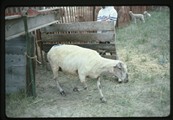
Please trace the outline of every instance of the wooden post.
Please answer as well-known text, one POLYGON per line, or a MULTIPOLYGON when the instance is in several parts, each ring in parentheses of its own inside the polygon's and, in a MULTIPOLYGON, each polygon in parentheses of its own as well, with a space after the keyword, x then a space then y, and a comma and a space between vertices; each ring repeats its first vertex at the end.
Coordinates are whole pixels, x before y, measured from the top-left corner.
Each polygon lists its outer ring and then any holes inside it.
POLYGON ((37 30, 37 34, 36 32, 37 36, 38 41, 39 39, 39 43, 37 40, 37 44, 39 46, 39 50, 40 60, 42 64, 42 66, 44 66, 43 55, 42 51, 43 45, 43 41, 42 43, 41 39, 42 41, 41 34, 40 30, 37 30))
POLYGON ((116 31, 115 26, 113 32, 114 30, 114 38, 115 42, 114 40, 115 46, 115 55, 116 55, 115 59, 118 60, 119 58, 117 52, 117 48, 116 43, 117 45, 116 38, 116 31))
POLYGON ((33 36, 32 37, 30 33, 29 35, 27 21, 27 16, 25 15, 24 14, 23 18, 25 30, 26 40, 27 47, 26 58, 27 63, 26 66, 26 90, 27 96, 31 96, 36 97, 35 84, 35 71, 34 67, 35 61, 35 57, 34 50, 35 44, 33 36))
POLYGON ((97 20, 96 19, 95 16, 95 5, 93 8, 93 21, 97 20))
MULTIPOLYGON (((41 40, 40 42, 41 38, 40 40, 40 34, 38 30, 35 31, 36 38, 35 42, 36 48, 36 53, 38 61, 41 61, 42 64, 43 60, 42 62, 41 50, 40 45, 41 40)), ((39 64, 40 64, 40 63, 39 62, 39 64)))

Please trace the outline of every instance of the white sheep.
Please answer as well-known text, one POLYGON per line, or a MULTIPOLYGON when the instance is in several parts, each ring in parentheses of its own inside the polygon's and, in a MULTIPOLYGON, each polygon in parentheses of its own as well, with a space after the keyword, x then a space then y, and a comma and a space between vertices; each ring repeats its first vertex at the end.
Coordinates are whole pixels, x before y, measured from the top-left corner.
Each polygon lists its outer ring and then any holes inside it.
MULTIPOLYGON (((80 47, 75 45, 54 45, 47 54, 47 57, 53 72, 54 78, 60 91, 61 95, 65 95, 65 93, 63 89, 61 87, 58 81, 58 70, 61 68, 62 71, 67 72, 73 74, 78 74, 79 78, 81 82, 84 86, 84 89, 87 89, 87 85, 85 81, 86 77, 97 78, 97 86, 99 90, 99 92, 101 96, 100 100, 103 102, 106 102, 106 100, 103 95, 102 92, 100 84, 100 75, 103 73, 111 73, 115 76, 116 76, 121 80, 124 82, 126 82, 128 81, 128 77, 127 68, 125 64, 121 61, 119 60, 115 60, 104 58, 99 55, 99 53, 94 50, 89 49, 80 47)), ((78 90, 77 86, 76 88, 72 90, 78 90)))
POLYGON ((144 22, 142 23, 145 23, 144 15, 142 14, 135 14, 131 11, 129 11, 129 13, 131 17, 134 21, 136 24, 136 19, 138 19, 144 22))

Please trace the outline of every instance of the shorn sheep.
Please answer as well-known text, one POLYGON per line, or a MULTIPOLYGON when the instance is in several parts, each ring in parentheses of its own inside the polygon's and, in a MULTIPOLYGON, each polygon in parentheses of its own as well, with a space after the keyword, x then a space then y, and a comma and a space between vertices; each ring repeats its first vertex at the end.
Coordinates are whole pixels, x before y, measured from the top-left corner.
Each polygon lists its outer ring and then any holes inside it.
POLYGON ((131 11, 129 11, 130 17, 131 15, 132 21, 133 19, 136 24, 136 19, 138 19, 142 21, 144 24, 145 22, 144 15, 142 14, 135 14, 131 11))
MULTIPOLYGON (((86 78, 86 77, 95 78, 97 79, 97 85, 99 92, 101 96, 100 100, 103 102, 106 102, 106 100, 102 92, 100 82, 100 75, 103 73, 110 73, 115 76, 116 76, 123 82, 128 82, 128 77, 127 68, 125 64, 122 61, 118 60, 114 60, 101 57, 97 51, 81 47, 74 45, 54 45, 49 51, 47 54, 47 58, 53 71, 54 79, 56 82, 59 89, 61 95, 65 96, 66 95, 59 82, 58 81, 58 73, 59 69, 60 69, 65 72, 73 74, 78 74, 80 80, 83 85, 84 89, 87 89, 86 78)), ((77 91, 79 91, 80 90, 76 87, 72 90, 77 91)))

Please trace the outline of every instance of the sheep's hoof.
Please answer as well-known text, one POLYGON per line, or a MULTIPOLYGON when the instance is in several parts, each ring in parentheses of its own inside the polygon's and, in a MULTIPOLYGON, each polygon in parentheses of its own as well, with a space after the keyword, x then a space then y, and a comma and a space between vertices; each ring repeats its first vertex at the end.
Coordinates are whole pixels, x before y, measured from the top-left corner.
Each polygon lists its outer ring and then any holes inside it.
POLYGON ((102 103, 106 103, 108 101, 103 97, 101 98, 100 99, 102 103))
POLYGON ((62 96, 66 96, 66 93, 63 91, 62 91, 60 93, 62 96))
POLYGON ((79 92, 79 89, 76 87, 74 87, 73 90, 75 92, 79 92))
POLYGON ((84 90, 88 90, 88 87, 84 87, 84 90))
POLYGON ((118 81, 118 83, 122 83, 122 81, 118 81))
POLYGON ((117 80, 119 81, 117 82, 122 83, 122 80, 120 79, 117 80))

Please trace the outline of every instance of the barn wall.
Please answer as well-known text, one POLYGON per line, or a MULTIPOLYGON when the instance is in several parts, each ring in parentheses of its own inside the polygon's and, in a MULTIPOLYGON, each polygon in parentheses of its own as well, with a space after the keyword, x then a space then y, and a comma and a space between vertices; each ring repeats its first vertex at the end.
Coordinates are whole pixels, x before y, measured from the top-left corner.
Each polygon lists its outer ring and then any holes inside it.
POLYGON ((61 7, 63 11, 64 14, 62 15, 60 19, 61 21, 61 23, 65 23, 78 22, 89 21, 93 21, 93 8, 95 7, 88 6, 82 7, 84 6, 71 6, 69 7, 61 7))
POLYGON ((26 86, 26 58, 24 53, 26 50, 26 43, 25 36, 22 36, 15 38, 9 41, 6 41, 5 44, 5 92, 8 93, 12 93, 22 90, 20 89, 25 90, 26 86))
POLYGON ((130 22, 130 18, 129 14, 130 8, 129 6, 121 6, 120 8, 119 6, 118 15, 118 20, 117 25, 118 27, 122 27, 126 25, 130 22))

